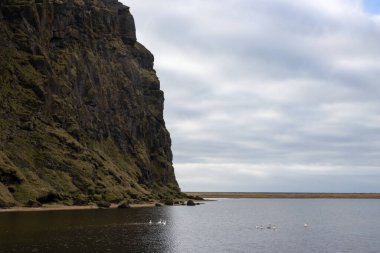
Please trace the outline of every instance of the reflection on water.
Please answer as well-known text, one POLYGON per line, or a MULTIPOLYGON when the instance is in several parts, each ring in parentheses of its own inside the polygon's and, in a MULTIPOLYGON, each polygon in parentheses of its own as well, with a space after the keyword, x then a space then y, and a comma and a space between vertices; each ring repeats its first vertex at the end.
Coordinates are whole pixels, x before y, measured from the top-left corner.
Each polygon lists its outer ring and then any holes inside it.
POLYGON ((0 213, 0 252, 170 252, 260 252, 264 253, 275 252, 287 253, 322 252, 380 252, 380 200, 338 200, 252 199, 224 199, 194 207, 187 206, 114 210, 91 210, 24 213, 0 213), (256 226, 269 224, 275 225, 277 229, 257 229, 256 226), (167 220, 166 225, 156 223, 160 220, 167 220), (310 225, 305 229, 304 223, 310 225))
POLYGON ((170 220, 172 210, 169 208, 141 208, 143 209, 111 210, 96 210, 64 211, 25 213, 6 213, 0 214, 0 249, 6 249, 6 252, 172 252, 170 245, 171 231, 169 221, 167 225, 157 224, 160 219, 165 220, 170 220), (149 224, 149 220, 152 220, 152 224, 149 224))

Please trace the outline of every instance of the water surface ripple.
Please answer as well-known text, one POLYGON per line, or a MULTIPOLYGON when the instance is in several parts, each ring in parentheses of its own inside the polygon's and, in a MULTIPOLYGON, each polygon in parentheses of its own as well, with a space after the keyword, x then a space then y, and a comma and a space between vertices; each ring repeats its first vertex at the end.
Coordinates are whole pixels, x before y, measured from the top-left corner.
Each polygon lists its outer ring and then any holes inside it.
POLYGON ((348 252, 357 253, 380 253, 380 200, 294 199, 221 199, 194 207, 183 206, 118 210, 95 210, 36 212, 0 213, 0 252, 144 252, 228 252, 291 253, 325 252, 330 253, 348 252), (166 225, 156 223, 160 220, 167 221, 166 225), (277 229, 266 229, 269 224, 277 229), (257 228, 263 225, 263 229, 257 228), (303 227, 307 223, 307 228, 303 227))

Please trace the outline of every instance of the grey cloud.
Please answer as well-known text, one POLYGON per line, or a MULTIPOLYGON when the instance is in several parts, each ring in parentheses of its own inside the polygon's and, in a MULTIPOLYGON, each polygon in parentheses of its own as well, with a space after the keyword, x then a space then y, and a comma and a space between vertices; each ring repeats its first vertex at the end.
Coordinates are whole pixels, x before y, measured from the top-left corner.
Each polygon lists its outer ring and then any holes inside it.
POLYGON ((275 1, 217 0, 197 0, 189 2, 169 0, 161 1, 146 0, 138 2, 124 1, 129 5, 136 20, 139 40, 155 54, 156 61, 155 66, 165 94, 165 119, 173 140, 173 148, 177 177, 184 190, 288 191, 380 191, 380 187, 376 184, 380 177, 380 108, 378 99, 380 92, 380 45, 380 21, 361 10, 360 1, 352 0, 315 1, 287 0, 275 1), (311 168, 333 171, 333 174, 318 175, 317 183, 313 183, 314 175, 311 168), (265 177, 244 173, 251 170, 260 172, 259 165, 265 177), (293 164, 299 164, 304 170, 288 170, 293 164), (325 164, 319 167, 314 164, 325 164))

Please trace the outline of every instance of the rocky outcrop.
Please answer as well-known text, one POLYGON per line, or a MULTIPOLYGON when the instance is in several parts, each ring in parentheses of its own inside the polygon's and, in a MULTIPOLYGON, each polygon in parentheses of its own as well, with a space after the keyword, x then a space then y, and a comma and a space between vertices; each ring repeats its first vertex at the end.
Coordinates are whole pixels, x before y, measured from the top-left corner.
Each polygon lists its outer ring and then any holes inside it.
POLYGON ((37 200, 44 203, 62 201, 69 203, 78 199, 83 202, 104 200, 116 203, 124 199, 161 199, 175 196, 180 193, 172 165, 171 141, 163 117, 164 98, 159 81, 153 68, 154 56, 136 40, 134 20, 127 7, 115 0, 5 0, 0 2, 0 200, 4 205, 23 204, 37 200))

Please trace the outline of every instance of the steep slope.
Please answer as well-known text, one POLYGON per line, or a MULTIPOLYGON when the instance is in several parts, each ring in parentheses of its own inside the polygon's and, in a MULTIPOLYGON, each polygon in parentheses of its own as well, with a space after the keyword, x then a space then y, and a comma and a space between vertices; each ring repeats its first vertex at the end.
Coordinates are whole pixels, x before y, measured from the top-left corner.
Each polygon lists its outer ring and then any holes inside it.
POLYGON ((37 200, 43 203, 58 201, 81 203, 103 199, 114 202, 124 199, 138 199, 143 200, 172 197, 181 193, 176 181, 172 164, 171 140, 163 119, 164 98, 159 81, 153 68, 154 57, 146 48, 136 41, 134 20, 127 7, 115 0, 3 0, 0 4, 0 205, 4 206, 24 204, 30 200, 37 200))

